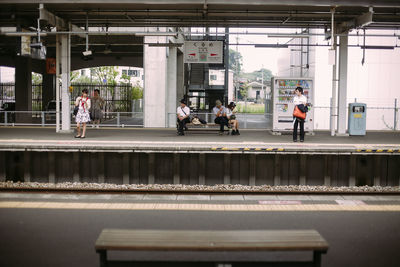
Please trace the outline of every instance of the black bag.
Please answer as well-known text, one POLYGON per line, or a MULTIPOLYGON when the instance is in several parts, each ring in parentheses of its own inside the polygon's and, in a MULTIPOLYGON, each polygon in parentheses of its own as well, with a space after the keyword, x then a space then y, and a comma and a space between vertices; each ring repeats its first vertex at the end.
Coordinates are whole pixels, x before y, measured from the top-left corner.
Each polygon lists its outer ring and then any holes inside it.
POLYGON ((303 104, 299 104, 298 107, 300 111, 304 113, 308 112, 308 106, 303 104))
POLYGON ((73 113, 74 116, 76 116, 78 112, 79 108, 79 106, 75 106, 73 113))

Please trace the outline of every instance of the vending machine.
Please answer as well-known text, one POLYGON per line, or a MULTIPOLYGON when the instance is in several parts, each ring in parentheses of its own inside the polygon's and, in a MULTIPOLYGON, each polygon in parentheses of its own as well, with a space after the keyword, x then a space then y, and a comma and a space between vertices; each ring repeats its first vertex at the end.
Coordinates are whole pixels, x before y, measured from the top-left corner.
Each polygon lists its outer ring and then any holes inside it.
POLYGON ((295 78, 273 77, 271 82, 272 90, 272 101, 273 99, 272 108, 273 118, 272 129, 274 133, 278 133, 290 131, 293 131, 293 109, 294 111, 293 97, 295 96, 294 91, 297 87, 303 87, 303 93, 307 98, 307 103, 310 104, 305 121, 304 128, 305 132, 313 133, 314 127, 314 112, 312 106, 314 102, 314 81, 310 78, 295 78))

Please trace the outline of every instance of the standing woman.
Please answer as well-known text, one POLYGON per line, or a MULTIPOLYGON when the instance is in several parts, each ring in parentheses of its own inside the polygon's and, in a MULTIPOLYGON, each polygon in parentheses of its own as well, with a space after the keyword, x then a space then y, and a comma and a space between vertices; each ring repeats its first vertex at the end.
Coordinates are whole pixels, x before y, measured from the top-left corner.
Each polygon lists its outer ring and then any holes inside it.
MULTIPOLYGON (((303 94, 303 88, 301 87, 297 87, 294 92, 295 94, 293 101, 294 104, 296 108, 296 106, 303 112, 306 107, 307 103, 307 99, 303 94)), ((293 139, 294 142, 297 142, 297 136, 298 124, 300 124, 300 142, 304 142, 304 119, 298 118, 294 116, 293 118, 294 120, 293 139)))
POLYGON ((86 129, 86 125, 90 120, 90 115, 89 111, 91 106, 91 102, 88 96, 88 90, 83 88, 82 92, 82 96, 76 98, 75 106, 79 107, 76 117, 77 129, 77 134, 74 138, 85 138, 86 129), (82 124, 82 133, 81 135, 81 131, 80 124, 82 124))
POLYGON ((95 89, 93 98, 91 100, 91 107, 90 114, 93 121, 92 127, 100 128, 99 127, 100 121, 103 117, 103 113, 104 101, 99 95, 100 95, 100 91, 99 89, 95 89))

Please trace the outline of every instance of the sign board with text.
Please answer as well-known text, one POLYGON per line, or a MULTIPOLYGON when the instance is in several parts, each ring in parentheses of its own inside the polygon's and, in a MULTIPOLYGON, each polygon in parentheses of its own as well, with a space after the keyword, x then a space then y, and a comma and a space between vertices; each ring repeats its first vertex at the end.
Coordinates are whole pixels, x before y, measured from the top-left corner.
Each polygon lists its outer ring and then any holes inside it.
POLYGON ((215 64, 223 64, 223 41, 186 41, 184 44, 184 63, 194 63, 215 64))

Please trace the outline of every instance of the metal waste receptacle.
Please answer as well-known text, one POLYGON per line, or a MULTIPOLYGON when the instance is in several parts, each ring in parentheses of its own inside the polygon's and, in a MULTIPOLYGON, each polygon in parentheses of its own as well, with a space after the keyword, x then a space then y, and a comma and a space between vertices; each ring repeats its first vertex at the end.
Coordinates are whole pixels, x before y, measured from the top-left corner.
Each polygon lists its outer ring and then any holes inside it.
POLYGON ((351 103, 349 104, 348 121, 348 129, 349 135, 366 135, 366 104, 362 103, 351 103))

